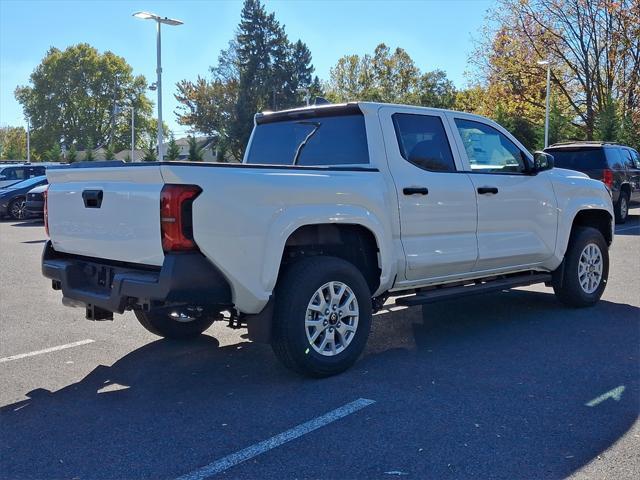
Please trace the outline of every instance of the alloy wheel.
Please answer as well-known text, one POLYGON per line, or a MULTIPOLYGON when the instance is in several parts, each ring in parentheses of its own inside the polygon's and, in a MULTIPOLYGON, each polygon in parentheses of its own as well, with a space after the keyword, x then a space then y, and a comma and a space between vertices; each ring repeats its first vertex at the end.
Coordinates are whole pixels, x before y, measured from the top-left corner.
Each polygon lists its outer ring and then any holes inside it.
POLYGON ((580 285, 583 291, 588 294, 594 293, 598 288, 602 280, 603 272, 603 257, 599 246, 594 243, 589 243, 584 248, 580 256, 578 266, 578 277, 580 285))
POLYGON ((354 339, 358 325, 359 313, 357 298, 351 288, 343 282, 333 281, 325 284, 316 290, 308 304, 305 319, 305 330, 307 338, 312 348, 318 353, 324 356, 335 356, 344 351, 354 339))

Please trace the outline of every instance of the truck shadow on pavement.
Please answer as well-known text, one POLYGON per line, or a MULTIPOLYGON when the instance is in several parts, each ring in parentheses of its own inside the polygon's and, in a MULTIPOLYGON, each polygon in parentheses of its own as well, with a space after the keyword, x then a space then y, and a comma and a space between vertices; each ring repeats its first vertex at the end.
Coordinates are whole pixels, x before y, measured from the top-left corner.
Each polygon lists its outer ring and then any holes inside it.
POLYGON ((511 291, 376 316, 368 350, 355 368, 339 376, 323 380, 304 379, 288 372, 276 362, 268 346, 246 343, 221 347, 214 338, 204 335, 192 343, 152 342, 123 357, 111 366, 98 366, 85 378, 54 393, 42 390, 28 393, 29 399, 0 409, 0 469, 3 478, 174 478, 359 398, 375 399, 375 405, 227 471, 226 478, 390 478, 385 472, 405 472, 408 478, 562 478, 599 457, 635 423, 640 409, 639 378, 640 308, 601 300, 595 308, 576 310, 563 308, 550 293, 511 291), (622 385, 622 393, 591 406, 593 400, 622 385))
POLYGON ((640 236, 640 215, 629 214, 627 221, 621 225, 616 225, 615 235, 630 236, 640 236))

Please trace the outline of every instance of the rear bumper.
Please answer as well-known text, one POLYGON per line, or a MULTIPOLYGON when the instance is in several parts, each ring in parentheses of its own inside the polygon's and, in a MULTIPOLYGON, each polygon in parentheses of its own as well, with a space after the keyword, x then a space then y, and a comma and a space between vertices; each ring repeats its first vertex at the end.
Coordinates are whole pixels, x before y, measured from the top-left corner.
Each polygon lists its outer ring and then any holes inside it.
POLYGON ((28 213, 29 213, 33 215, 43 216, 44 212, 44 202, 42 201, 31 200, 27 200, 25 207, 28 213))
POLYGON ((219 271, 200 252, 175 254, 166 254, 163 265, 159 268, 63 254, 54 250, 49 240, 45 246, 42 259, 42 272, 44 276, 51 279, 53 288, 63 292, 63 303, 72 306, 85 306, 89 309, 97 308, 115 313, 121 313, 130 309, 153 309, 167 307, 174 305, 189 305, 220 309, 231 304, 230 286, 219 271))

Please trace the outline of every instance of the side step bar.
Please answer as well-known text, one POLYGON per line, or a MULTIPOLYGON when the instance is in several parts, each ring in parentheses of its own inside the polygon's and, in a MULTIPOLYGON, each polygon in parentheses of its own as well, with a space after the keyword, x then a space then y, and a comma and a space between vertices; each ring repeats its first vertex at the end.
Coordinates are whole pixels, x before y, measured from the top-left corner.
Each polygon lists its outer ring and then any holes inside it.
POLYGON ((414 295, 396 299, 396 305, 405 306, 412 306, 431 303, 452 298, 457 298, 496 291, 542 283, 550 282, 552 278, 551 273, 533 273, 508 277, 460 286, 442 287, 424 291, 420 291, 414 295))

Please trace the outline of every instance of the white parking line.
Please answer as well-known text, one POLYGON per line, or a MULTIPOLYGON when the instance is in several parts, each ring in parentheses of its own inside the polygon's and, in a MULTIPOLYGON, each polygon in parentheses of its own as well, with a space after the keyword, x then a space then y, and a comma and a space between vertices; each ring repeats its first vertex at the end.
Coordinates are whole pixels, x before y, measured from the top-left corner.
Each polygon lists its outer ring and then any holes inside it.
POLYGON ((307 434, 366 407, 376 402, 375 401, 361 398, 300 425, 237 452, 224 457, 208 465, 178 478, 177 480, 200 480, 215 475, 228 469, 238 464, 307 434))
POLYGON ((636 228, 640 228, 640 225, 634 225, 632 226, 631 226, 623 228, 618 228, 615 233, 629 230, 636 228))
POLYGON ((75 347, 87 344, 93 343, 95 341, 92 339, 87 339, 63 345, 52 347, 45 349, 11 356, 0 358, 0 363, 2 363, 10 361, 38 355, 52 352, 75 347))

